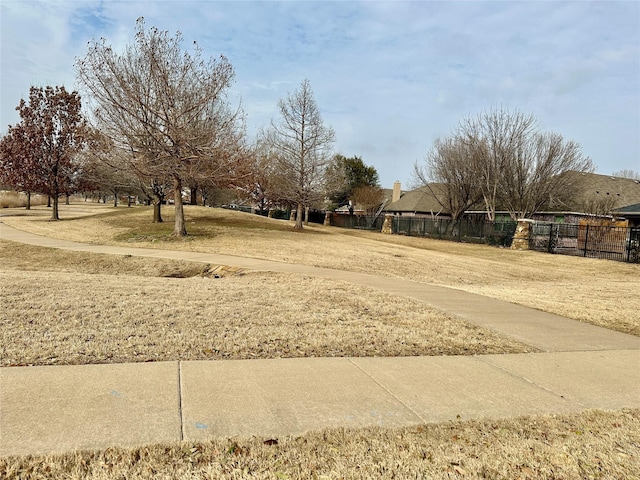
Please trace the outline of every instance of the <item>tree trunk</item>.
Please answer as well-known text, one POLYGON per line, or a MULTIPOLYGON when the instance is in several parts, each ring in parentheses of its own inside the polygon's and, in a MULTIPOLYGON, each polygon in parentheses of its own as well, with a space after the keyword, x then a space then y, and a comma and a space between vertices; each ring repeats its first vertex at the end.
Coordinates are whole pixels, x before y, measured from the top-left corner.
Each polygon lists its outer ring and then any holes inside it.
POLYGON ((303 208, 302 204, 299 203, 297 206, 296 217, 294 228, 296 230, 302 230, 303 228, 303 208))
POLYGON ((153 201, 153 223, 162 223, 163 221, 161 214, 161 211, 162 199, 160 196, 156 196, 153 201))
POLYGON ((70 196, 71 195, 67 194, 64 196, 66 197, 65 202, 66 205, 69 205, 70 203, 70 196))
POLYGON ((175 221, 173 235, 177 237, 183 237, 187 235, 182 198, 182 182, 180 177, 174 175, 174 197, 175 217, 175 221))
POLYGON ((30 210, 31 208, 31 192, 26 192, 27 197, 26 210, 30 210))
POLYGON ((198 189, 197 184, 196 186, 192 186, 190 189, 190 204, 193 205, 197 205, 197 191, 198 189))
POLYGON ((310 207, 306 205, 305 210, 304 224, 308 226, 309 222, 309 213, 310 207))
POLYGON ((48 195, 47 203, 47 207, 50 208, 52 206, 51 203, 51 195, 48 195))
POLYGON ((52 214, 50 218, 50 221, 58 221, 59 219, 58 209, 59 203, 59 198, 58 194, 54 194, 56 195, 53 195, 53 203, 52 214))

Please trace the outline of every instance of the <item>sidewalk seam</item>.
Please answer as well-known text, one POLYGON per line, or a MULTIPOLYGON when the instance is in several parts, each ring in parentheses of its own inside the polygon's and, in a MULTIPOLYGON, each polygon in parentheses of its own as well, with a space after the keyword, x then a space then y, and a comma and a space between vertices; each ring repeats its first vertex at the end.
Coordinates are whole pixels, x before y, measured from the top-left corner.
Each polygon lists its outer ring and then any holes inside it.
POLYGON ((365 375, 369 378, 377 385, 386 392, 396 401, 419 419, 421 423, 429 423, 421 415, 409 406, 399 398, 390 390, 386 387, 354 361, 351 357, 347 357, 348 361, 365 375))
MULTIPOLYGON (((555 391, 545 387, 531 380, 508 369, 499 365, 497 365, 485 358, 480 358, 484 356, 474 355, 474 359, 501 371, 512 377, 523 381, 534 387, 550 394, 556 397, 561 399, 566 402, 573 403, 577 405, 581 408, 585 408, 587 407, 577 400, 570 400, 563 395, 555 391)), ((542 352, 545 353, 558 353, 556 352, 542 352)))
POLYGON ((177 361, 178 371, 178 410, 180 422, 180 442, 184 441, 185 435, 185 430, 184 417, 182 405, 182 392, 183 388, 182 381, 182 371, 181 373, 182 365, 182 361, 177 361))

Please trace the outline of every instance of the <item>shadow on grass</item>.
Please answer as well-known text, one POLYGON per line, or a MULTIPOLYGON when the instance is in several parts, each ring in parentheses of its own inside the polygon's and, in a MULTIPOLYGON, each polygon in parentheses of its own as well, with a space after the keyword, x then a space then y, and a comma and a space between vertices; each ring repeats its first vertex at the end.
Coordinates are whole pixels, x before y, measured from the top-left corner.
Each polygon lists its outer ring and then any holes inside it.
POLYGON ((113 238, 117 241, 128 242, 166 242, 171 243, 187 241, 198 238, 214 238, 220 234, 221 229, 227 229, 236 231, 267 232, 289 232, 301 235, 326 235, 330 232, 307 228, 300 230, 295 230, 291 221, 271 219, 254 214, 237 212, 220 214, 218 210, 204 211, 193 211, 189 207, 185 208, 186 237, 177 237, 172 234, 175 220, 173 212, 163 213, 163 223, 152 223, 152 211, 149 206, 148 217, 142 217, 140 210, 136 211, 134 215, 127 215, 127 211, 110 212, 103 215, 104 220, 114 227, 125 228, 130 230, 113 238))

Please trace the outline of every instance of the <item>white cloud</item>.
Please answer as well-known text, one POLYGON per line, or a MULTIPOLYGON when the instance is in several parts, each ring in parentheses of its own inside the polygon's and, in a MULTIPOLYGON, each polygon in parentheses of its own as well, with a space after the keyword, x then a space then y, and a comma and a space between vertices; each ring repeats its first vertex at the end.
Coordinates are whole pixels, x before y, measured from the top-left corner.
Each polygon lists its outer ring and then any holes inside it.
POLYGON ((237 70, 232 96, 241 96, 251 131, 265 125, 277 114, 277 101, 298 86, 303 77, 309 79, 326 122, 336 128, 338 150, 347 155, 358 155, 377 168, 386 186, 398 179, 407 182, 414 161, 423 158, 435 138, 450 132, 460 119, 499 104, 532 112, 545 126, 581 143, 604 173, 625 168, 640 170, 640 60, 640 4, 631 2, 334 2, 95 1, 22 2, 2 1, 2 127, 17 120, 14 107, 32 84, 74 82, 73 57, 85 54, 87 40, 103 36, 118 51, 132 41, 136 18, 144 15, 147 25, 183 34, 186 45, 196 39, 207 56, 226 55, 237 70))

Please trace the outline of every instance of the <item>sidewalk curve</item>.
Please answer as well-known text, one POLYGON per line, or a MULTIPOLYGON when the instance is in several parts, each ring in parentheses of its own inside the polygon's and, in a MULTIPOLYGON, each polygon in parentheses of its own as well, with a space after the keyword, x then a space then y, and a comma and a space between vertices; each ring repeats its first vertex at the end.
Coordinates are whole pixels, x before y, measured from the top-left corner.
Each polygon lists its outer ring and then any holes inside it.
POLYGON ((445 312, 462 318, 470 322, 493 330, 543 351, 574 351, 622 349, 640 349, 640 338, 534 309, 455 289, 396 278, 339 270, 251 258, 210 253, 87 244, 56 239, 28 233, 3 224, 0 219, 0 238, 7 240, 33 245, 78 251, 191 261, 242 268, 257 271, 270 271, 328 278, 377 289, 393 295, 417 300, 445 312))
POLYGON ((258 270, 321 276, 376 288, 394 295, 412 298, 539 348, 542 354, 377 358, 317 358, 217 361, 183 361, 150 363, 0 368, 0 455, 38 454, 118 445, 131 446, 160 442, 197 441, 211 437, 296 435, 326 427, 403 426, 460 419, 511 417, 518 415, 573 412, 589 409, 640 408, 640 338, 462 291, 378 276, 247 258, 200 253, 92 245, 41 237, 0 224, 0 239, 50 247, 91 252, 186 260, 258 270))

